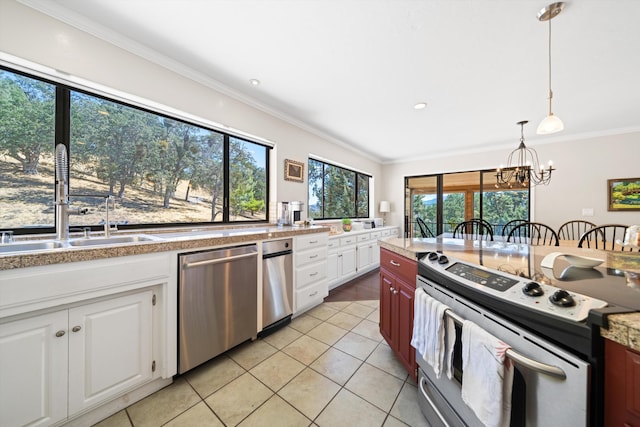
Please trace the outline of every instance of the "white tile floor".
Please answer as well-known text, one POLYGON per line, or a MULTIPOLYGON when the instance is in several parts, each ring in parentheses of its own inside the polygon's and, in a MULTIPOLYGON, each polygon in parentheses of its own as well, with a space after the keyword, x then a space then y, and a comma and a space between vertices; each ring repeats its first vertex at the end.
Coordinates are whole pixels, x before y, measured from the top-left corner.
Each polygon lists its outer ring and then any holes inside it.
POLYGON ((416 384, 407 374, 378 332, 378 301, 345 301, 324 303, 292 321, 290 325, 263 339, 246 343, 175 379, 173 384, 134 404, 100 423, 99 427, 120 426, 401 426, 428 426, 418 407, 416 384))

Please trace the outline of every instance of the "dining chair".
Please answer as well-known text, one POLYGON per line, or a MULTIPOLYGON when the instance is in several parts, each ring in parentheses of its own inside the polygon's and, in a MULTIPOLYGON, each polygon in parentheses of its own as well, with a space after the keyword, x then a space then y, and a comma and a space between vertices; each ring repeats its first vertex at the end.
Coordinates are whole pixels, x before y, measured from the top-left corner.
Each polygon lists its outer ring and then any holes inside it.
POLYGON ((583 220, 572 220, 567 222, 560 226, 557 233, 559 240, 579 240, 582 235, 587 231, 597 226, 597 225, 591 222, 583 220))
POLYGON ((624 239, 628 226, 620 224, 607 224, 603 225, 597 226, 583 233, 579 240, 578 245, 579 248, 588 248, 615 251, 634 251, 633 247, 626 247, 620 244, 624 239))
POLYGON ((526 222, 517 225, 510 231, 507 238, 507 242, 524 243, 536 246, 559 246, 559 241, 557 233, 550 227, 543 223, 531 222, 526 222))
POLYGON ((435 237, 435 236, 423 219, 417 216, 416 220, 422 236, 424 238, 435 237))
POLYGON ((491 227, 479 220, 476 219, 472 220, 468 220, 457 224, 453 232, 452 238, 460 238, 468 240, 489 240, 493 241, 493 233, 491 227))
POLYGON ((470 220, 475 221, 479 221, 483 223, 490 230, 492 234, 494 234, 494 230, 492 225, 487 221, 485 219, 477 218, 473 218, 470 220))
POLYGON ((510 231, 516 226, 523 223, 527 223, 529 221, 522 219, 515 219, 510 221, 509 221, 503 226, 502 230, 501 235, 506 238, 509 234, 510 231))

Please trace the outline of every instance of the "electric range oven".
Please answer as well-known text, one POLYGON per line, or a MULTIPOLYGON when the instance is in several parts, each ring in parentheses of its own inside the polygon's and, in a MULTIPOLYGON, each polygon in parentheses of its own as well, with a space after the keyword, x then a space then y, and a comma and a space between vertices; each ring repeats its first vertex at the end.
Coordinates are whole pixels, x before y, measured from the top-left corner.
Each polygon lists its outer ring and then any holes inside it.
POLYGON ((490 242, 462 243, 438 240, 433 251, 421 255, 418 261, 417 292, 424 292, 450 308, 444 314, 454 319, 456 338, 453 353, 453 379, 444 374, 437 378, 432 368, 417 353, 419 400, 421 410, 432 426, 471 426, 482 425, 473 412, 461 399, 461 385, 464 380, 461 356, 461 325, 464 320, 470 320, 510 346, 507 357, 515 364, 511 408, 511 426, 600 426, 603 418, 603 341, 599 332, 601 326, 606 326, 607 314, 640 311, 640 291, 629 286, 624 271, 604 267, 590 268, 575 268, 559 256, 552 268, 541 267, 540 262, 554 249, 490 242))

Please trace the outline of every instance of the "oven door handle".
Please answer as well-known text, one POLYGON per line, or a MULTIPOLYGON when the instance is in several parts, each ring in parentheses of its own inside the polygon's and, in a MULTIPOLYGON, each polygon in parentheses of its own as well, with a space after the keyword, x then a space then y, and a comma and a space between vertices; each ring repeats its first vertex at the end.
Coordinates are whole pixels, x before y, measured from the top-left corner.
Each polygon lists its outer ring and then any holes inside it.
POLYGON ((566 373, 560 368, 556 366, 543 363, 537 361, 529 358, 521 354, 516 352, 509 348, 506 352, 506 356, 513 361, 516 362, 525 367, 533 370, 537 372, 562 379, 566 379, 566 373))
POLYGON ((430 406, 436 414, 445 427, 450 427, 449 423, 447 421, 441 413, 428 394, 424 387, 425 382, 426 384, 426 379, 422 377, 419 386, 422 394, 427 401, 430 406))
MULTIPOLYGON (((515 351, 510 347, 506 352, 507 357, 525 367, 540 373, 562 379, 566 379, 566 373, 560 368, 556 366, 543 363, 529 358, 515 351)), ((461 325, 464 323, 464 319, 455 313, 450 308, 445 311, 446 315, 450 316, 453 320, 461 325)))

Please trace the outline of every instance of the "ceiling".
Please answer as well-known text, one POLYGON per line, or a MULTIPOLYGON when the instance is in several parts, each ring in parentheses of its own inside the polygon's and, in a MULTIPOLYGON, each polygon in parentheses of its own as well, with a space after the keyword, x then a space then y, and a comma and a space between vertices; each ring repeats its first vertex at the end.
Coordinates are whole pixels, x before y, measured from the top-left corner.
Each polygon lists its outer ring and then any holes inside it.
POLYGON ((141 0, 20 0, 21 2, 331 140, 350 147, 381 163, 387 163, 516 146, 521 132, 516 121, 531 120, 524 133, 529 145, 640 130, 640 0, 568 0, 562 13, 552 21, 552 64, 553 112, 564 121, 565 131, 550 136, 536 135, 535 129, 548 110, 548 23, 536 20, 537 11, 548 5, 547 0, 141 0), (422 111, 412 108, 419 101, 429 104, 422 111), (259 79, 259 86, 250 85, 250 79, 259 79))

